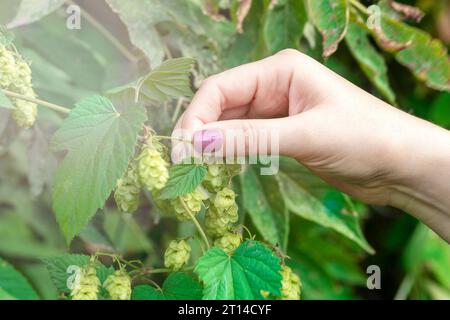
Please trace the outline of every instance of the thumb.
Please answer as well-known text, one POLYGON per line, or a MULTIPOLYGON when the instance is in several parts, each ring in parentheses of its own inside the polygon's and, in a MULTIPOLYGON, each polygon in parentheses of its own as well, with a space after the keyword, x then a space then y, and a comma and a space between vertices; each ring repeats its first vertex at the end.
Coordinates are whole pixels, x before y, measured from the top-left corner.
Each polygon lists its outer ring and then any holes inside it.
POLYGON ((296 116, 292 117, 271 119, 251 119, 219 121, 206 124, 201 129, 195 133, 193 138, 194 148, 197 152, 204 154, 213 154, 217 157, 236 157, 262 155, 268 155, 275 156, 280 155, 291 156, 298 153, 297 149, 301 142, 301 127, 296 116))

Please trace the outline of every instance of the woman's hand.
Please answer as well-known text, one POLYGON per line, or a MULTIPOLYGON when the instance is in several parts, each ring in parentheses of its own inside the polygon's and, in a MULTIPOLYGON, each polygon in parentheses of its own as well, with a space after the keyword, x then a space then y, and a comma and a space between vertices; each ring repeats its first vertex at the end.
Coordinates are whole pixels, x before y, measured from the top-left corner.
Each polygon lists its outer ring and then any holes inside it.
POLYGON ((427 223, 445 238, 450 241, 450 132, 396 109, 357 87, 311 58, 296 51, 288 49, 263 60, 238 67, 208 78, 203 84, 178 122, 176 129, 183 129, 193 135, 195 143, 204 146, 213 144, 216 149, 226 146, 229 132, 239 130, 245 133, 244 148, 246 153, 257 150, 261 129, 278 131, 280 154, 293 157, 316 174, 339 189, 370 204, 392 205, 408 211, 427 223))

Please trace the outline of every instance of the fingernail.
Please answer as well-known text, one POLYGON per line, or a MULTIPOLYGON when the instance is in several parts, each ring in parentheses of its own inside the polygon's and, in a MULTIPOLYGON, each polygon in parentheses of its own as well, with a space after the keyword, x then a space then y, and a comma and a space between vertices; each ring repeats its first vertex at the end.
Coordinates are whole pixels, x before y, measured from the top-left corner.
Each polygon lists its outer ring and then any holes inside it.
POLYGON ((208 153, 216 151, 220 149, 223 143, 223 138, 221 132, 218 130, 203 130, 195 133, 193 141, 194 143, 194 148, 197 152, 202 153, 208 153))

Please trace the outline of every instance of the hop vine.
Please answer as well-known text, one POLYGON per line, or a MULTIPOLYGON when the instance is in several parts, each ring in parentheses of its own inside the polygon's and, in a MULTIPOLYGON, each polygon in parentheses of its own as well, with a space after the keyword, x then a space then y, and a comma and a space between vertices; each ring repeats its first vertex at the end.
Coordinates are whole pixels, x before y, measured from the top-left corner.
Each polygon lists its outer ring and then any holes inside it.
POLYGON ((91 259, 91 261, 88 266, 85 267, 80 270, 71 293, 72 300, 97 300, 98 298, 99 289, 101 284, 97 274, 95 266, 95 262, 91 259))
POLYGON ((155 139, 150 138, 144 147, 139 157, 138 172, 141 183, 150 191, 157 190, 161 190, 166 184, 169 178, 169 170, 168 172, 169 164, 165 157, 165 147, 160 142, 155 139))

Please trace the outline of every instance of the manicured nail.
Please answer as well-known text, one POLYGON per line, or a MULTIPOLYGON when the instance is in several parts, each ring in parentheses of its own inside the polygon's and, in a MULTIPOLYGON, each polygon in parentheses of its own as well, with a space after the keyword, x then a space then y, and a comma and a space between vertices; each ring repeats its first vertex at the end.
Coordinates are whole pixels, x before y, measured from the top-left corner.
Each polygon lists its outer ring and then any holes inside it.
POLYGON ((210 153, 216 151, 220 149, 223 143, 223 138, 221 132, 217 130, 203 130, 195 133, 193 141, 195 150, 200 153, 210 153))

